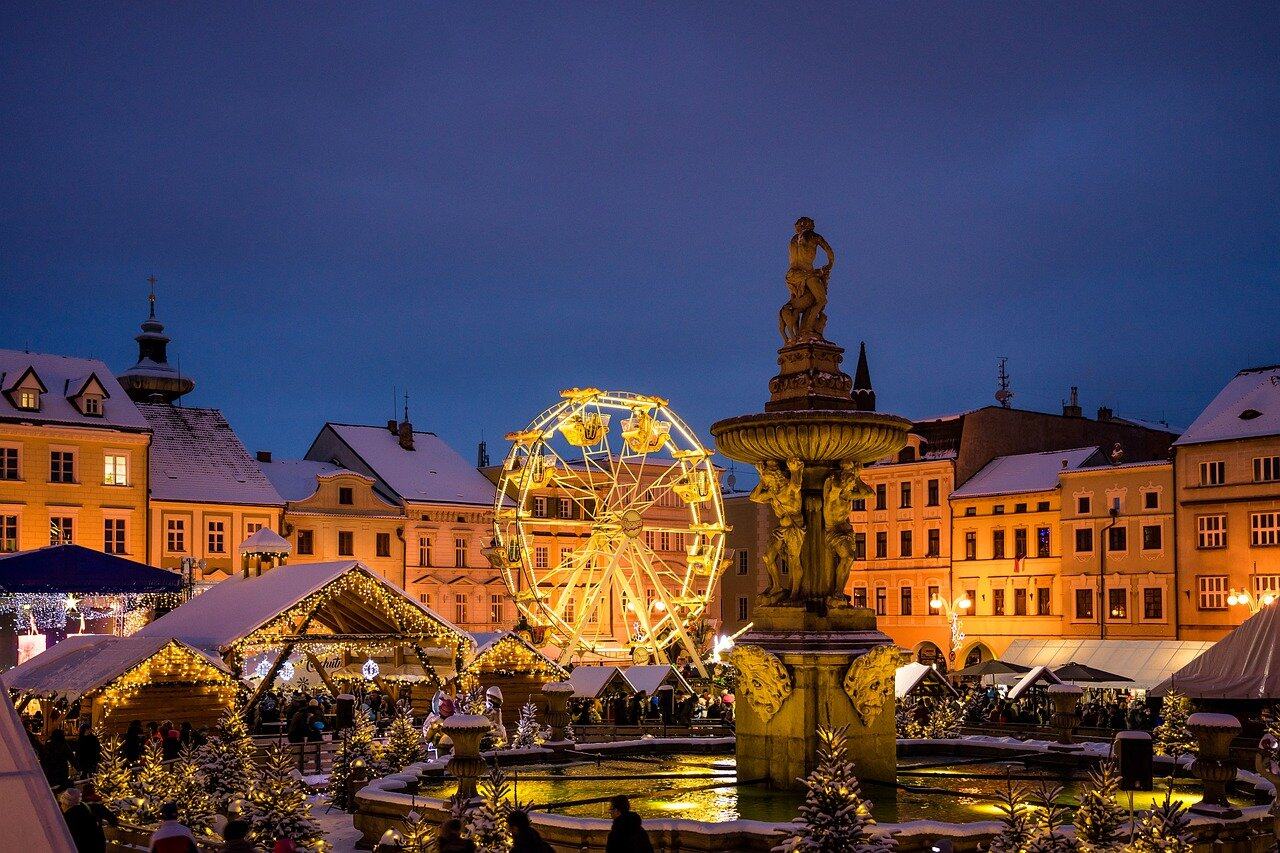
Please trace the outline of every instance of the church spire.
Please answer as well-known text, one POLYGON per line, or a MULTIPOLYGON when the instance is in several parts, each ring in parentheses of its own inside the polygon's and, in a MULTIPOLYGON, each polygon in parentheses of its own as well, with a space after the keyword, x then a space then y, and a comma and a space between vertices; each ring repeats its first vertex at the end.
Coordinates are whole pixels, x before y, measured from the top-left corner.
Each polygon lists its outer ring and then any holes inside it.
POLYGON ((193 390, 195 383, 190 378, 184 377, 167 361, 167 346, 171 339, 164 332, 164 326, 156 317, 156 278, 149 275, 148 316, 141 325, 141 333, 134 337, 138 344, 138 361, 134 366, 118 375, 118 380, 131 399, 140 402, 160 402, 171 403, 193 390))
POLYGON ((876 399, 869 373, 865 341, 860 344, 859 356, 855 372, 852 394, 856 409, 860 411, 875 411, 876 399))

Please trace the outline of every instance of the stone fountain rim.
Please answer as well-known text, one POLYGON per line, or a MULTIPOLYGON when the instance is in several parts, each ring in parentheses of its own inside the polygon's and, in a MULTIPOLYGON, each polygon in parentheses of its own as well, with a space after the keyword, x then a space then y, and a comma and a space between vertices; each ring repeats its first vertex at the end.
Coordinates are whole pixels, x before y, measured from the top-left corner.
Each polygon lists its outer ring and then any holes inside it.
POLYGON ((732 429, 758 425, 783 426, 793 423, 798 426, 826 423, 836 423, 842 425, 870 425, 901 429, 908 432, 915 425, 910 420, 892 414, 854 410, 824 409, 805 409, 763 412, 732 417, 715 422, 709 428, 715 438, 732 429))

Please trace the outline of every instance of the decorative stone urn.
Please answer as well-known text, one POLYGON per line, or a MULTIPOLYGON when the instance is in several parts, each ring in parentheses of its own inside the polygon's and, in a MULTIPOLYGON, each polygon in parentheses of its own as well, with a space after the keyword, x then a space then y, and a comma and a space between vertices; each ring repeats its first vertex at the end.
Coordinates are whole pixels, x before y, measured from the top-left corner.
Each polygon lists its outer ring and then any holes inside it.
POLYGON ((476 795, 477 781, 486 765, 480 755, 480 741, 492 728, 492 722, 482 715, 455 714, 442 721, 440 728, 453 742, 452 756, 446 765, 446 770, 458 780, 457 793, 467 799, 476 795))
POLYGON ((792 298, 779 313, 784 345, 778 352, 779 374, 768 383, 771 395, 762 412, 722 420, 710 427, 720 453, 731 459, 755 466, 761 478, 750 499, 771 507, 778 524, 762 561, 769 582, 753 608, 753 629, 738 640, 728 659, 739 669, 739 701, 735 707, 738 778, 765 779, 775 787, 792 787, 816 765, 817 731, 820 726, 848 726, 851 757, 863 779, 890 782, 896 780, 896 744, 894 728, 894 673, 900 659, 889 638, 878 630, 873 610, 851 607, 846 591, 850 572, 860 556, 850 518, 853 501, 871 493, 859 474, 864 464, 893 456, 905 443, 912 423, 902 418, 876 412, 866 362, 860 358, 856 382, 840 370, 843 349, 824 338, 826 285, 834 255, 803 217, 791 242, 791 268, 786 276, 792 298), (832 260, 822 269, 813 269, 814 245, 825 248, 832 260))
POLYGON ((545 684, 541 691, 546 698, 548 707, 547 720, 551 730, 550 740, 557 743, 565 741, 565 730, 569 721, 568 706, 568 701, 572 694, 574 689, 570 682, 561 681, 545 684))
POLYGON ((1078 705, 1084 689, 1076 685, 1066 684, 1053 684, 1046 688, 1054 707, 1052 722, 1059 735, 1058 748, 1078 749, 1074 744, 1073 735, 1079 723, 1078 705))
POLYGON ((1210 713, 1194 713, 1187 719, 1187 726, 1197 741, 1197 755, 1191 766, 1192 773, 1202 784, 1204 792, 1201 802, 1192 807, 1190 811, 1218 816, 1239 816, 1240 812, 1229 805, 1226 792, 1227 786, 1236 777, 1236 767, 1229 757, 1230 744, 1241 732, 1241 726, 1237 718, 1228 714, 1210 713))

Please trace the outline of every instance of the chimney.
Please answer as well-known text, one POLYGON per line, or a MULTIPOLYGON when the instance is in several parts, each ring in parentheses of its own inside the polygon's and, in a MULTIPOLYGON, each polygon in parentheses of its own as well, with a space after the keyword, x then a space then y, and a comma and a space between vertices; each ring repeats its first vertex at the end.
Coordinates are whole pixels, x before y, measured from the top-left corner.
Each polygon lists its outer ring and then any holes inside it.
POLYGON ((1083 411, 1079 403, 1077 386, 1071 386, 1069 402, 1063 404, 1062 413, 1064 417, 1074 417, 1078 418, 1083 417, 1083 411))
POLYGON ((1101 422, 1111 421, 1114 412, 1108 407, 1103 406, 1098 408, 1097 413, 1097 420, 1101 422))
POLYGON ((398 434, 398 425, 396 419, 391 419, 387 421, 387 428, 390 433, 394 435, 398 434))
POLYGON ((414 451, 414 446, 413 427, 409 421, 405 420, 399 424, 398 431, 398 442, 401 448, 408 451, 414 451))
POLYGON ((272 454, 270 451, 260 450, 256 452, 256 458, 259 463, 272 463, 272 454))

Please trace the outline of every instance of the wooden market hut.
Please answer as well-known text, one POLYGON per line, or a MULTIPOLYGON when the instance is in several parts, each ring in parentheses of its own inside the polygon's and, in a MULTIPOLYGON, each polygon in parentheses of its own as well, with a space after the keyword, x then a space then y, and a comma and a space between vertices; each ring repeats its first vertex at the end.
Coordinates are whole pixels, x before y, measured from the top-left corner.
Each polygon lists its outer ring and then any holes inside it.
POLYGON ((639 665, 627 667, 623 673, 636 692, 644 695, 646 703, 657 696, 663 710, 664 719, 674 719, 675 709, 681 695, 692 695, 695 691, 675 666, 668 664, 659 665, 639 665))
MULTIPOLYGON (((244 676, 245 662, 250 656, 271 650, 270 664, 249 701, 250 708, 273 685, 282 666, 294 652, 300 652, 334 695, 344 692, 332 679, 320 659, 339 655, 347 662, 378 657, 391 667, 415 663, 438 684, 444 681, 431 662, 444 650, 455 662, 467 658, 475 644, 470 636, 356 560, 315 563, 292 563, 224 580, 139 631, 136 636, 176 638, 222 659, 235 676, 244 676)), ((387 694, 398 695, 387 682, 376 676, 372 681, 387 694)))
POLYGON ((238 684, 221 660, 178 640, 159 637, 117 637, 109 635, 77 635, 5 672, 0 681, 16 698, 20 710, 26 710, 34 701, 40 708, 49 729, 56 718, 70 726, 90 721, 97 729, 112 733, 122 732, 132 720, 187 722, 197 728, 211 727, 234 702, 238 684), (78 716, 69 718, 61 715, 78 706, 78 716))
POLYGON ((598 706, 601 722, 608 723, 618 720, 619 702, 623 705, 636 693, 636 689, 617 666, 578 666, 571 671, 568 681, 575 688, 570 701, 576 706, 580 707, 599 702, 598 706))
POLYGON ((496 686, 501 689, 506 717, 511 718, 526 702, 533 701, 543 715, 546 711, 546 699, 541 693, 543 686, 551 682, 565 680, 569 674, 567 670, 546 656, 519 634, 512 632, 472 633, 477 645, 475 655, 465 664, 460 673, 463 682, 474 679, 485 689, 496 686))
POLYGON ((932 666, 913 661, 897 668, 895 675, 895 697, 900 700, 908 696, 955 697, 958 693, 948 680, 932 666))

